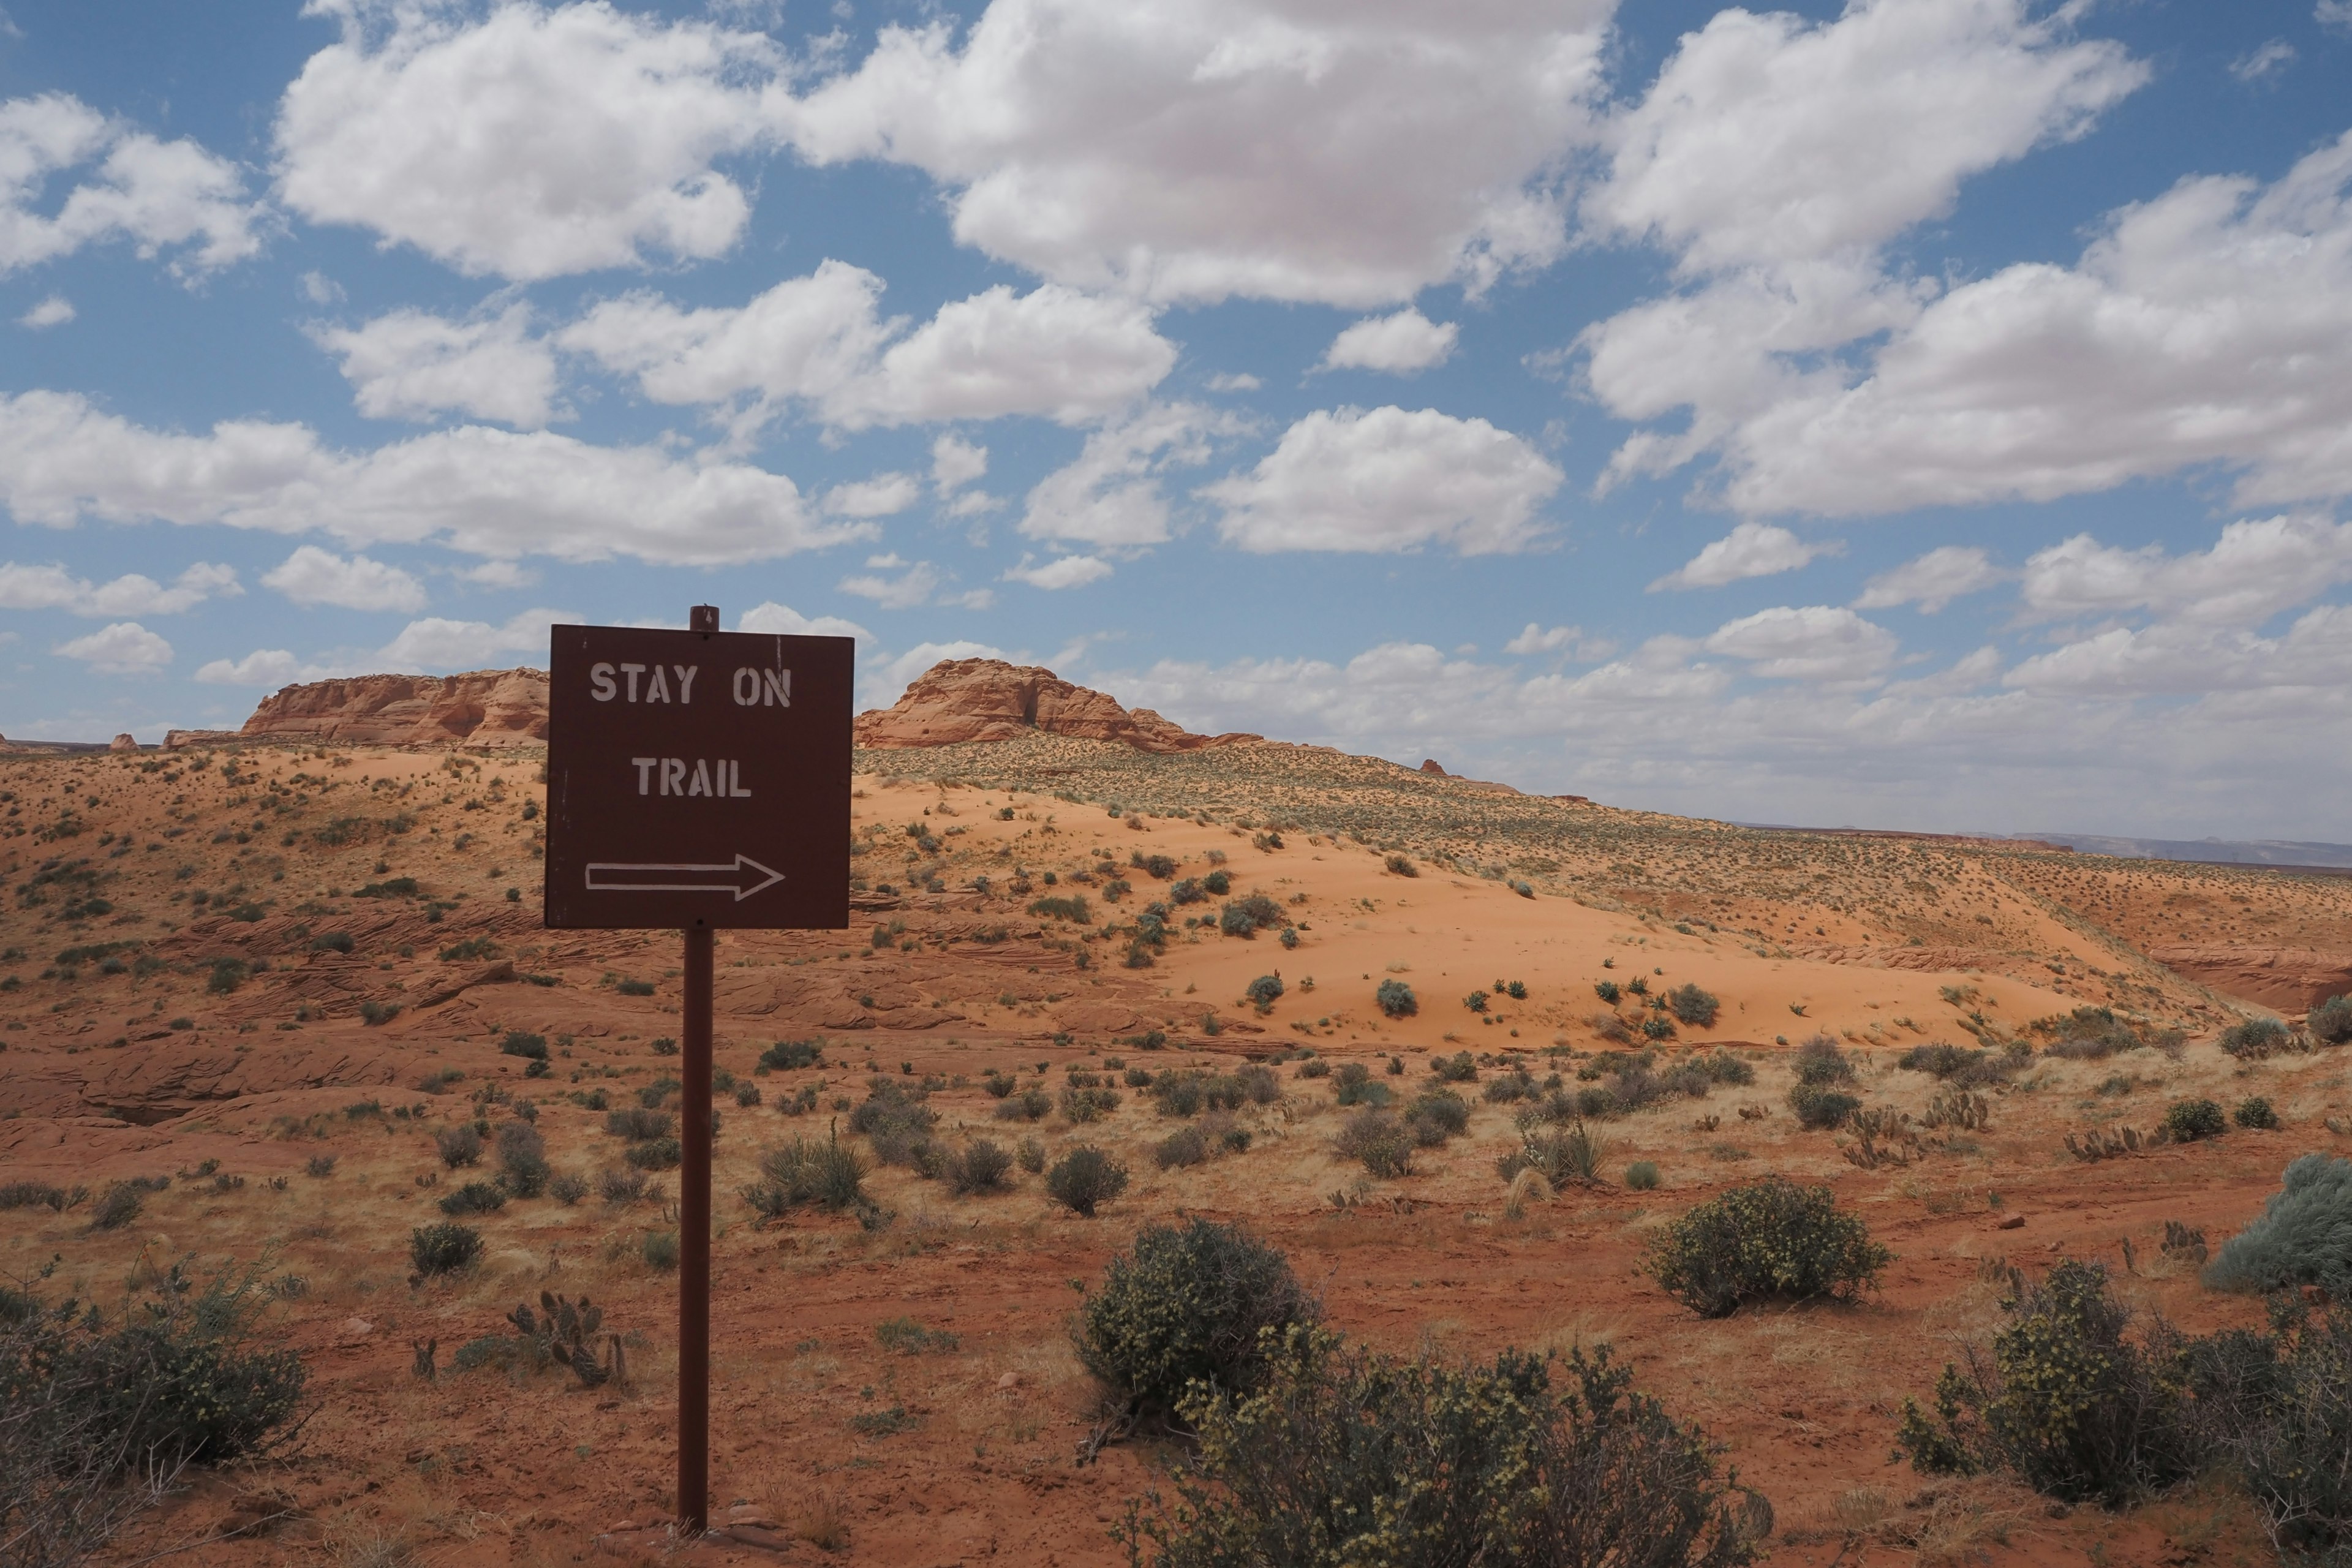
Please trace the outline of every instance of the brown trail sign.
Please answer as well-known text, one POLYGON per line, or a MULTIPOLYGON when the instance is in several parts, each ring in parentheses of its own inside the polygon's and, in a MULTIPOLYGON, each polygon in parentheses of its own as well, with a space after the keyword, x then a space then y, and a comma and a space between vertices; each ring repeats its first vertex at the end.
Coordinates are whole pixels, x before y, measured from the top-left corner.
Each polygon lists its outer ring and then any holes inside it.
POLYGON ((716 929, 846 929, 847 919, 853 643, 845 638, 720 633, 715 606, 694 606, 688 631, 561 625, 551 628, 544 923, 553 929, 681 928, 685 941, 681 1019, 682 1131, 677 1518, 688 1536, 707 1529, 713 934, 716 929))

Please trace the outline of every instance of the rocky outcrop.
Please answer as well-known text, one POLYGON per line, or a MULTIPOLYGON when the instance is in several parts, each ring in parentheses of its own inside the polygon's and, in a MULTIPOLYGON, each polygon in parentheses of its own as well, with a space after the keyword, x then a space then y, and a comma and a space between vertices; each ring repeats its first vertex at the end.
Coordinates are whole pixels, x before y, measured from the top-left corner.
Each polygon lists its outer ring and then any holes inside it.
POLYGON ((171 730, 166 731, 163 744, 165 750, 176 750, 191 746, 213 745, 235 742, 241 738, 239 732, 235 731, 198 730, 171 730))
POLYGON ((2284 1013, 2300 1013, 2330 997, 2352 993, 2352 954, 2296 948, 2265 948, 2215 944, 2189 944, 2147 948, 2147 956, 2182 975, 2231 997, 2254 1002, 2284 1013))
POLYGON ((541 670, 522 668, 447 676, 374 675, 288 686, 262 701, 239 732, 241 739, 334 742, 383 745, 463 745, 487 747, 542 743, 548 727, 548 675, 541 670))
POLYGON ((127 732, 116 734, 108 749, 112 752, 136 752, 139 747, 134 736, 127 732))
POLYGON ((1191 733, 1148 709, 1129 710, 1105 693, 1075 685, 1039 667, 1016 667, 997 659, 968 659, 940 662, 916 680, 892 708, 860 714, 856 721, 856 742, 862 747, 901 749, 1013 740, 1034 733, 1118 742, 1150 752, 1176 752, 1263 739, 1255 734, 1228 733, 1212 737, 1191 733))

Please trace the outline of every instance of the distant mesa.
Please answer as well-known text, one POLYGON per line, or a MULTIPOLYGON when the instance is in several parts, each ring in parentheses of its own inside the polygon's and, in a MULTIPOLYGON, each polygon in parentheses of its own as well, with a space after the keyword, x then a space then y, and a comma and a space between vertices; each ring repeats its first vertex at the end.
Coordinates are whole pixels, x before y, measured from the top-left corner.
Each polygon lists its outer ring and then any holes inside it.
POLYGON ((862 713, 854 722, 856 745, 879 749, 906 749, 1010 741, 1038 733, 1120 743, 1149 752, 1170 753, 1264 740, 1261 735, 1234 732, 1208 737, 1187 731, 1150 709, 1127 709, 1107 694, 1072 684, 1042 667, 1018 667, 994 659, 963 659, 940 662, 915 681, 891 708, 862 713))
POLYGON ((548 722, 548 674, 538 669, 518 668, 436 677, 418 675, 371 675, 288 686, 263 700, 236 736, 244 741, 289 740, 397 746, 464 744, 475 748, 544 743, 548 722))

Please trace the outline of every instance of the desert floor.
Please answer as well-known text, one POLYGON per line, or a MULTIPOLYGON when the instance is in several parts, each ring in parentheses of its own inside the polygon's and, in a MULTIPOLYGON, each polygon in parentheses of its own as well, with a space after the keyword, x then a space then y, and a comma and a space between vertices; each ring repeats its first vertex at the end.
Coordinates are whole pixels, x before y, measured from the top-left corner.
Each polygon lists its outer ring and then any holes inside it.
MULTIPOLYGON (((1107 1533, 1168 1456, 1150 1443, 1076 1462, 1098 1398, 1068 1348, 1076 1291, 1142 1226, 1182 1215, 1239 1219, 1282 1246, 1338 1328, 1398 1352, 1608 1343, 1774 1503, 1776 1563, 2269 1562, 2260 1531, 2217 1489, 2119 1514, 2053 1510, 2000 1482, 1928 1483, 1889 1458, 1895 1416, 1996 1321, 2002 1263, 2107 1261, 2136 1301, 2196 1330, 2261 1320, 2259 1302, 2209 1293, 2157 1248, 2166 1221, 2218 1241, 2253 1215, 2301 1152, 2351 1142, 2347 1074, 2336 1054, 2239 1064, 2211 1043, 2222 1025, 2266 1009, 2149 956, 2169 943, 2206 949, 2352 950, 2352 884, 1990 847, 1750 832, 1484 791, 1290 746, 1156 759, 1074 742, 860 754, 850 930, 719 939, 717 1061, 760 1104, 721 1095, 714 1252, 714 1500, 774 1518, 801 1562, 1108 1563, 1123 1556, 1107 1533), (1057 1089, 1070 1070, 1229 1068, 1299 1049, 1413 1091, 1450 1052, 1480 1064, 1468 1133, 1378 1183, 1334 1152, 1334 1083, 1292 1055, 1276 1103, 1241 1112, 1252 1145, 1189 1170, 1151 1158, 1175 1123, 1125 1088, 1101 1120, 1007 1123, 982 1075, 998 1068, 1057 1089), (1134 1177, 1091 1221, 1056 1208, 1034 1173, 989 1198, 878 1167, 866 1186, 894 1218, 883 1228, 808 1211, 766 1224, 740 1199, 761 1152, 794 1136, 825 1136, 877 1077, 934 1082, 941 1134, 1115 1152, 1134 1177), (1775 1172, 1830 1185, 1898 1256, 1874 1299, 1858 1307, 1785 1305, 1706 1322, 1635 1267, 1662 1218, 1732 1183, 1775 1172), (1507 1216, 1496 1160, 1518 1142, 1511 1105, 1480 1098, 1514 1056, 1569 1088, 1643 1008, 1594 986, 1696 984, 1722 999, 1714 1026, 1653 1045, 1661 1064, 1725 1047, 1758 1081, 1607 1121, 1609 1181, 1507 1216), (1796 1043, 1830 1032, 1863 1059, 1871 1106, 1926 1108, 1935 1080, 1895 1064, 1909 1047, 2046 1037, 2035 1021, 2100 1005, 2187 1043, 2099 1060, 2038 1058, 1990 1096, 1990 1124, 1865 1170, 1843 1135, 1801 1131, 1788 1113, 1796 1043), (1129 966, 1125 926, 1177 881, 1220 870, 1295 922, 1297 944, 1185 927, 1223 900, 1181 907, 1165 952, 1129 966), (2087 1127, 2148 1130, 2172 1100, 2276 1106, 2278 1129, 2085 1163, 2063 1137, 2087 1127), (822 1040, 823 1066, 761 1073, 759 1053, 776 1040, 822 1040), (1391 1020, 1373 1002, 1383 980, 1410 984, 1418 1011, 1391 1020), (900 1318, 942 1333, 905 1354, 877 1329, 900 1318), (1029 912, 1039 899, 1085 895, 1085 921, 1029 912), (1243 998, 1258 975, 1280 974, 1283 996, 1263 1012, 1243 998), (1663 1185, 1628 1190, 1623 1167, 1655 1163, 1663 1185)), ((0 1272, 117 1302, 160 1263, 262 1261, 294 1280, 272 1321, 310 1365, 315 1410, 291 1450, 262 1465, 205 1477, 114 1549, 117 1563, 576 1563, 624 1528, 669 1512, 674 1424, 674 1277, 645 1262, 645 1237, 675 1229, 674 1172, 640 1198, 515 1201, 478 1221, 490 1250, 456 1281, 410 1282, 411 1228, 456 1184, 434 1134, 530 1100, 557 1171, 592 1178, 623 1162, 604 1115, 583 1101, 636 1102, 676 1068, 677 938, 538 926, 538 756, 283 747, 0 761, 0 1176, 98 1191, 127 1177, 171 1177, 131 1226, 93 1231, 88 1205, 0 1212, 0 1272), (585 1294, 630 1338, 629 1384, 586 1392, 569 1374, 449 1366, 541 1289, 585 1294), (289 1517, 248 1537, 211 1539, 260 1498, 289 1517), (544 1078, 499 1049, 510 1031, 551 1044, 544 1078), (433 1342, 436 1381, 413 1373, 418 1343, 433 1342)), ((621 1557, 657 1555, 657 1533, 608 1541, 621 1557)), ((697 1560, 769 1560, 751 1548, 701 1547, 697 1560)))

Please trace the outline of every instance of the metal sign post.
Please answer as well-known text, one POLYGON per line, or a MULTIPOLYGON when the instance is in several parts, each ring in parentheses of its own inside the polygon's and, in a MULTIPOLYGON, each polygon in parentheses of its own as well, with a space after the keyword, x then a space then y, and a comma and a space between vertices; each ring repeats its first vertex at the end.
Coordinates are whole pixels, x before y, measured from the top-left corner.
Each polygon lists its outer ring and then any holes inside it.
POLYGON ((558 625, 551 631, 544 922, 550 929, 681 929, 684 942, 681 1033, 682 1120, 677 1515, 690 1536, 708 1529, 709 1338, 712 1132, 711 1042, 715 930, 847 928, 851 712, 854 647, 849 638, 722 634, 716 606, 694 606, 688 631, 558 625))

